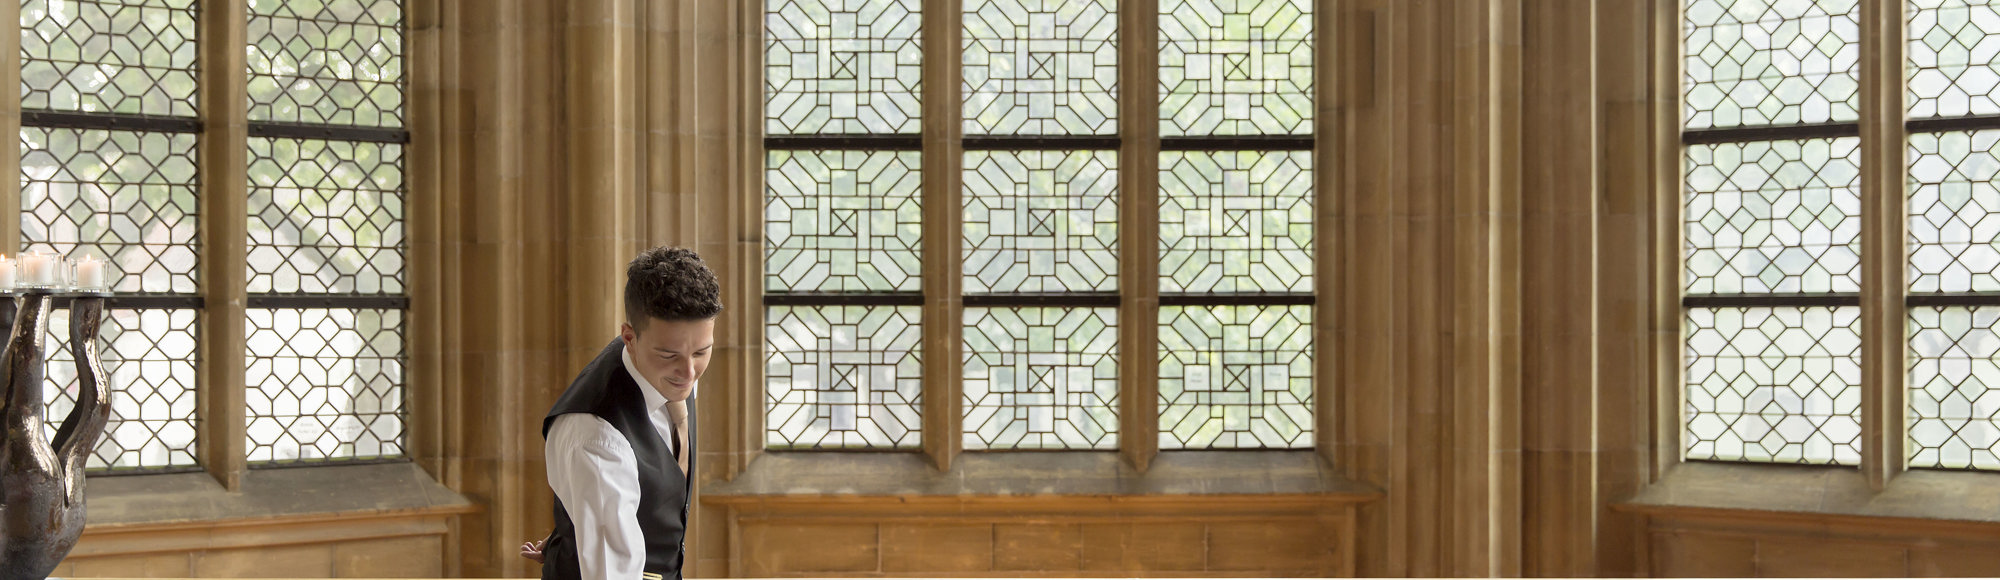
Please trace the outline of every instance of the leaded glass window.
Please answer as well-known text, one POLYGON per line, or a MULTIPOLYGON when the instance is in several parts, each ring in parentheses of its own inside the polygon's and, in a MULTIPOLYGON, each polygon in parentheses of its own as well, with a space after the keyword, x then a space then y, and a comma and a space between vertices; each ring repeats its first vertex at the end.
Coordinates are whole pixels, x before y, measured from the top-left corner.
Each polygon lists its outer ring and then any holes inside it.
POLYGON ((248 211, 246 232, 249 303, 246 322, 247 445, 253 467, 400 459, 405 455, 405 239, 404 130, 403 6, 396 0, 355 0, 324 3, 250 0, 248 20, 248 211))
MULTIPOLYGON (((109 287, 120 299, 108 307, 99 340, 113 407, 106 433, 85 465, 95 474, 171 472, 198 469, 196 400, 200 257, 197 243, 202 222, 199 207, 196 39, 197 6, 193 0, 24 0, 21 4, 21 237, 15 250, 95 257, 113 266, 109 287)), ((78 386, 67 346, 67 312, 59 309, 49 319, 46 391, 49 436, 75 403, 78 386)))
POLYGON ((776 449, 914 449, 921 445, 922 369, 923 164, 919 139, 922 101, 922 13, 920 0, 766 0, 765 51, 765 158, 764 225, 766 446, 776 449))
POLYGON ((963 451, 1118 450, 1127 437, 1155 438, 1166 449, 1301 448, 1313 446, 1314 207, 1315 3, 1309 0, 1168 0, 1136 20, 1115 0, 963 0, 955 13, 926 13, 923 0, 766 0, 764 257, 766 442, 771 449, 920 449, 943 436, 921 430, 948 426, 963 451), (1126 373, 1133 355, 1159 368, 1158 414, 1122 417, 1136 387, 1126 373), (1132 248, 1129 213, 1157 205, 1159 234, 1132 248), (945 42, 922 34, 955 29, 950 67, 931 61, 945 42), (926 239, 932 219, 963 225, 955 240, 926 239), (1134 153, 1129 145, 1142 128, 1161 135, 1160 147, 1134 153), (1134 259, 1160 263, 1159 275, 1127 280, 1134 259), (1126 86, 1134 59, 1152 68, 1142 87, 1126 86), (956 125, 922 124, 921 115, 956 110, 956 125), (1147 119, 1124 119, 1133 94, 1144 100, 1147 119), (1128 43, 1134 21, 1150 27, 1141 46, 1128 43), (924 332, 957 333, 949 349, 924 332), (925 410, 957 409, 950 417, 926 417, 925 410), (951 103, 925 103, 939 94, 956 96, 951 103), (928 277, 949 270, 957 282, 928 277), (958 376, 924 376, 936 367, 958 376), (1137 186, 1125 172, 1144 170, 1137 186), (1129 333, 1149 344, 1124 344, 1129 333))
POLYGON ((2000 469, 2000 375, 1995 375, 1994 305, 2000 304, 2000 159, 1991 153, 2000 142, 2000 76, 2000 5, 1990 0, 1904 0, 1878 22, 1863 22, 1858 1, 1683 0, 1683 239, 1686 454, 1687 459, 1873 465, 1877 468, 2000 469), (1860 67, 1885 48, 1861 41, 1866 25, 1902 26, 1902 74, 1875 75, 1888 86, 1861 87, 1860 67), (1900 275, 1902 302, 1881 305, 1906 313, 1873 330, 1860 324, 1867 277, 1900 275), (1864 264, 1861 232, 1875 226, 1893 231, 1900 219, 1904 260, 1864 264), (1869 148, 1902 152, 1903 163, 1883 173, 1905 177, 1901 190, 1862 182, 1860 161, 1869 148), (1893 456, 1895 440, 1863 438, 1861 416, 1883 417, 1882 411, 1904 413, 1886 437, 1905 437, 1902 457, 1893 456), (1859 363, 1865 350, 1904 370, 1903 381, 1864 382, 1859 363), (1873 119, 1860 106, 1862 93, 1903 95, 1902 107, 1879 109, 1890 118, 1873 119), (1861 139, 1862 123, 1902 123, 1905 131, 1861 139), (1902 195, 1903 215, 1868 215, 1861 208, 1882 206, 1902 195), (1905 409, 1867 410, 1876 400, 1905 409), (1890 453, 1870 455, 1868 445, 1888 445, 1890 453), (1863 389, 1893 390, 1875 398, 1862 397, 1863 389), (1904 341, 1895 355, 1881 341, 1904 341))
POLYGON ((1860 367, 1861 207, 1857 113, 1859 42, 1858 7, 1854 0, 1803 3, 1762 0, 1684 0, 1682 15, 1682 238, 1684 457, 1692 460, 1848 464, 1860 462, 1860 367))
POLYGON ((1160 3, 1160 130, 1165 150, 1159 154, 1159 339, 1159 449, 1301 448, 1313 446, 1313 331, 1315 248, 1313 25, 1314 3, 1306 0, 1167 0, 1160 3), (1237 136, 1238 142, 1216 142, 1209 136, 1237 136), (1247 141, 1262 145, 1253 151, 1236 144, 1247 141))
MULTIPOLYGON (((87 464, 98 474, 198 470, 203 463, 278 465, 331 460, 392 460, 402 457, 405 280, 403 6, 398 0, 322 2, 251 0, 247 4, 243 87, 201 86, 198 60, 202 19, 237 16, 209 13, 195 0, 21 0, 21 250, 93 256, 113 265, 112 297, 99 341, 112 389, 110 428, 87 464), (219 291, 202 274, 218 267, 203 232, 216 227, 230 233, 247 226, 239 247, 247 252, 248 296, 243 349, 251 363, 246 371, 249 458, 197 457, 197 440, 219 427, 199 421, 194 407, 212 369, 200 369, 207 298, 219 291), (201 174, 200 155, 216 127, 232 123, 202 111, 204 95, 243 95, 249 129, 248 212, 240 216, 208 216, 202 209, 213 178, 201 174)), ((51 320, 48 404, 53 417, 74 405, 76 382, 66 349, 65 311, 51 320)))
POLYGON ((2000 359, 1994 317, 2000 294, 2000 153, 2000 126, 1993 122, 2000 109, 2000 3, 1987 0, 1908 0, 1905 17, 1906 35, 1907 178, 1908 290, 1907 414, 1909 467, 1920 468, 2000 470, 2000 359))

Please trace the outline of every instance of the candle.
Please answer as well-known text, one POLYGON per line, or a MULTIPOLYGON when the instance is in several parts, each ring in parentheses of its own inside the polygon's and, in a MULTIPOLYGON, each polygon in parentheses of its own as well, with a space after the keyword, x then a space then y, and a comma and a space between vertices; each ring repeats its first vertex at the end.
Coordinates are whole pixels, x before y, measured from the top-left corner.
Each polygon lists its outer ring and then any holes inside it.
POLYGON ((0 256, 0 291, 5 291, 12 290, 16 283, 16 271, 14 261, 3 256, 0 256))
POLYGON ((100 290, 104 288, 106 263, 98 260, 91 256, 86 255, 76 263, 75 286, 87 290, 100 290))
POLYGON ((29 253, 20 255, 20 277, 26 285, 48 285, 53 284, 54 274, 53 256, 39 253, 29 253))

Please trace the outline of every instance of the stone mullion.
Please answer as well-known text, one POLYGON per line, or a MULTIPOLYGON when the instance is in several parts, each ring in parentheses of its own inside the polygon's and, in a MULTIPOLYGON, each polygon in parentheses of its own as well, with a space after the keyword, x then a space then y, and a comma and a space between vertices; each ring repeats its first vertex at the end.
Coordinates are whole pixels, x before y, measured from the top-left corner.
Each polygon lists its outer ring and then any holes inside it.
POLYGON ((962 164, 961 73, 962 0, 924 0, 922 20, 923 65, 922 100, 923 299, 922 326, 923 403, 922 438, 924 452, 939 471, 948 471, 963 446, 962 342, 963 310, 961 291, 962 239, 961 168, 962 164))
POLYGON ((449 64, 439 56, 457 46, 441 29, 444 7, 436 0, 411 0, 407 7, 409 32, 406 65, 410 77, 406 121, 412 139, 405 152, 407 204, 406 230, 408 234, 407 291, 411 306, 404 314, 408 330, 407 413, 409 417, 406 448, 410 457, 440 481, 452 486, 448 478, 457 470, 445 467, 449 451, 448 426, 458 423, 449 417, 458 413, 458 405, 445 403, 456 393, 456 385, 447 386, 442 360, 445 309, 456 302, 443 300, 442 257, 441 246, 444 217, 439 211, 448 154, 444 145, 460 127, 444 118, 444 70, 449 64))
POLYGON ((229 491, 238 491, 247 465, 246 340, 248 192, 247 77, 247 0, 219 0, 202 4, 198 13, 200 111, 204 126, 199 145, 200 286, 204 301, 200 329, 199 392, 197 400, 198 456, 207 472, 229 491))
MULTIPOLYGON (((8 104, 0 109, 0 130, 4 130, 10 144, 9 153, 0 154, 0 175, 11 175, 10 186, 0 189, 0 227, 0 236, 13 241, 0 248, 0 254, 13 255, 25 246, 20 226, 21 206, 21 149, 19 135, 21 127, 21 104, 19 98, 4 100, 8 104)), ((20 87, 21 83, 22 60, 20 56, 22 33, 17 27, 16 33, 0 39, 0 54, 4 54, 7 61, 0 69, 0 86, 20 87)), ((0 22, 20 22, 20 2, 0 2, 0 22)))
POLYGON ((1861 246, 1862 419, 1861 466, 1872 488, 1880 490, 1906 469, 1907 459, 1905 368, 1906 278, 1906 148, 1904 84, 1904 0, 1864 0, 1861 5, 1860 121, 1861 139, 1861 246))
POLYGON ((1654 483, 1683 460, 1684 443, 1682 373, 1682 325, 1686 314, 1680 303, 1682 286, 1681 219, 1683 190, 1681 130, 1681 9, 1679 0, 1654 0, 1651 31, 1652 65, 1651 90, 1656 106, 1652 108, 1655 139, 1652 176, 1653 276, 1649 351, 1653 367, 1651 431, 1651 472, 1647 480, 1654 483))
MULTIPOLYGON (((1313 250, 1316 300, 1314 304, 1312 349, 1314 357, 1314 447, 1328 463, 1338 463, 1336 432, 1340 428, 1337 382, 1339 351, 1337 327, 1343 272, 1339 251, 1344 231, 1344 168, 1338 147, 1347 127, 1344 112, 1351 101, 1362 97, 1349 89, 1370 90, 1360 83, 1342 76, 1349 68, 1341 58, 1372 58, 1372 47, 1361 43, 1367 34, 1349 35, 1362 29, 1341 28, 1342 16, 1337 4, 1318 8, 1314 23, 1315 102, 1313 166, 1315 223, 1313 250)), ((1355 19, 1357 24, 1372 23, 1372 19, 1355 19)))
POLYGON ((1123 0, 1119 6, 1119 123, 1122 135, 1119 163, 1119 258, 1120 262, 1119 361, 1121 379, 1119 414, 1119 447, 1125 462, 1142 473, 1158 452, 1160 438, 1158 389, 1159 353, 1158 327, 1159 297, 1159 183, 1158 0, 1123 0))

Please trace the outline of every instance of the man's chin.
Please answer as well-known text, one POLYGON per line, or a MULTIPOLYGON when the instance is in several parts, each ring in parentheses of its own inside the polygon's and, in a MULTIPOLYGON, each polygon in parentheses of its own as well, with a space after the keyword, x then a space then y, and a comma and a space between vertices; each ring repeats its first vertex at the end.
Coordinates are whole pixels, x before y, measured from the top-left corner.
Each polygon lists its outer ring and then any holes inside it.
POLYGON ((692 396, 694 389, 694 385, 690 384, 685 386, 676 386, 670 383, 663 383, 664 387, 661 393, 670 401, 684 401, 692 396))

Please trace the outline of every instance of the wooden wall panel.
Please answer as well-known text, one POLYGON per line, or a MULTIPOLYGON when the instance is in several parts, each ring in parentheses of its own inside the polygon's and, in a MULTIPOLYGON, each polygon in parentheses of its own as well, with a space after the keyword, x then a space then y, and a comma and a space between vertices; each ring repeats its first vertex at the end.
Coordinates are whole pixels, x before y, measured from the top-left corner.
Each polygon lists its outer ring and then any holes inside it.
POLYGON ((1081 570, 1084 550, 1082 525, 1074 523, 1055 524, 1032 523, 1028 524, 994 524, 993 555, 993 569, 997 572, 1045 570, 1081 570))
POLYGON ((1761 538, 1756 541, 1756 572, 1761 577, 1885 577, 1904 576, 1907 568, 1907 549, 1899 546, 1838 542, 1832 542, 1804 537, 1792 538, 1761 538))
POLYGON ((907 503, 900 498, 840 498, 817 499, 789 498, 770 503, 731 498, 731 568, 742 577, 885 576, 913 577, 988 576, 1345 576, 1352 570, 1348 507, 1338 502, 1273 514, 1268 506, 1253 506, 1218 497, 1203 506, 1179 503, 1133 507, 1103 498, 1028 497, 958 503, 947 500, 907 503))
POLYGON ((1910 550, 1908 575, 1924 577, 2000 577, 2000 550, 1965 548, 1920 548, 1910 550))
POLYGON ((903 575, 925 575, 933 573, 980 572, 993 570, 994 525, 990 523, 956 523, 948 518, 936 522, 883 524, 880 536, 881 572, 903 575))
POLYGON ((879 570, 881 561, 878 549, 880 545, 879 526, 873 523, 851 524, 809 524, 791 523, 780 525, 759 522, 741 527, 742 552, 755 556, 742 559, 747 577, 761 577, 795 575, 841 575, 879 570))
POLYGON ((419 515, 407 518, 386 517, 373 520, 343 520, 326 518, 302 522, 275 517, 261 522, 194 521, 171 525, 149 525, 87 529, 82 542, 53 573, 53 577, 79 578, 295 577, 300 578, 445 578, 458 554, 446 552, 449 525, 444 517, 419 515))
POLYGON ((1649 521, 1650 576, 1657 577, 1960 577, 2000 575, 2000 523, 1951 522, 1884 518, 1858 519, 1749 511, 1723 512, 1710 511, 1688 517, 1654 515, 1649 521))
POLYGON ((1338 545, 1330 540, 1339 536, 1332 522, 1300 519, 1286 521, 1219 522, 1206 525, 1206 569, 1211 571, 1286 572, 1310 573, 1333 570, 1337 567, 1338 545))
POLYGON ((1753 577, 1755 570, 1755 543, 1749 539, 1696 534, 1661 533, 1653 536, 1651 577, 1753 577))
POLYGON ((1184 548, 1202 542, 1206 532, 1205 526, 1194 523, 1110 523, 1110 524, 1082 524, 1081 570, 1087 575, 1091 573, 1128 571, 1134 573, 1202 570, 1207 555, 1199 550, 1184 548))

